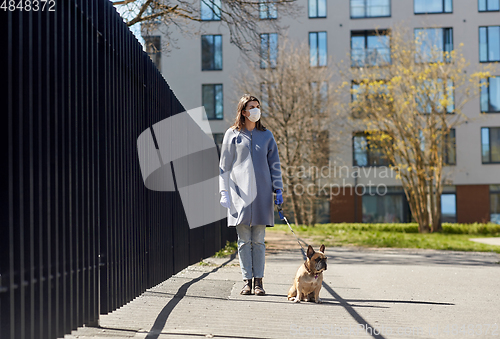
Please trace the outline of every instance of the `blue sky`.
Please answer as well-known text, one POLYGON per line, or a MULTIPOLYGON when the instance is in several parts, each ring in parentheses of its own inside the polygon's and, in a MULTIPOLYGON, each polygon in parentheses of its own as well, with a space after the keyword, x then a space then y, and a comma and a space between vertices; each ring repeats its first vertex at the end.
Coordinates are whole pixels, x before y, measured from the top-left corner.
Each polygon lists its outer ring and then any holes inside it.
MULTIPOLYGON (((141 36, 140 31, 140 23, 138 23, 129 28, 143 46, 144 49, 144 40, 141 36)), ((118 12, 122 17, 126 16, 130 16, 131 14, 126 6, 115 6, 118 12)), ((140 5, 143 1, 144 0, 138 0, 136 5, 140 5)), ((112 3, 119 1, 123 1, 121 0, 111 0, 112 3)), ((127 17, 125 18, 132 19, 128 17, 127 17)))

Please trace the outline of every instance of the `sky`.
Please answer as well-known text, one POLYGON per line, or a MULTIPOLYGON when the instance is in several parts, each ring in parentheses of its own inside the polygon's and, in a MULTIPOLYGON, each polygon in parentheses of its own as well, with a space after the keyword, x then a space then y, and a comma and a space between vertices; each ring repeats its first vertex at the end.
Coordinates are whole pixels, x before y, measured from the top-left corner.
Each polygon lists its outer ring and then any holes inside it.
MULTIPOLYGON (((139 23, 129 27, 129 28, 131 32, 135 35, 138 40, 142 45, 144 50, 144 40, 141 35, 140 32, 140 23, 139 23)), ((126 6, 115 6, 118 12, 122 17, 126 16, 130 16, 130 12, 129 14, 128 9, 126 6)), ((139 5, 145 0, 138 0, 136 1, 137 5, 139 5)), ((112 3, 119 1, 123 1, 121 0, 111 0, 112 3)))

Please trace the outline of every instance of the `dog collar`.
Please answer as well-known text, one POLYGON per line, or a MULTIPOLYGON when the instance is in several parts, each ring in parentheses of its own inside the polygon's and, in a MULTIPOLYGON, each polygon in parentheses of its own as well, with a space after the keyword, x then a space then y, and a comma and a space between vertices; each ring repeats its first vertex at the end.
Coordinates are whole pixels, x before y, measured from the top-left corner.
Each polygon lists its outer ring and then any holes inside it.
POLYGON ((311 271, 307 265, 306 264, 305 262, 304 265, 306 269, 306 270, 310 275, 314 275, 315 279, 317 279, 319 275, 318 273, 315 274, 311 272, 311 271))

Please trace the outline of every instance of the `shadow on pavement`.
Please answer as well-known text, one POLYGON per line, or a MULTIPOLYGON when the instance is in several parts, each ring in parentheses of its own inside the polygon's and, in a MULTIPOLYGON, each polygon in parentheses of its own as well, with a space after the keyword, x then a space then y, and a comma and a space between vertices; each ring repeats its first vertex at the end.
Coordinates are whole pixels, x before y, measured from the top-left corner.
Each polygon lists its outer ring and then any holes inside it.
MULTIPOLYGON (((366 333, 370 333, 372 337, 379 339, 386 338, 380 334, 376 334, 376 329, 365 320, 353 307, 366 307, 368 306, 363 306, 353 305, 349 302, 356 302, 360 303, 364 302, 389 303, 403 303, 416 304, 435 305, 452 306, 455 304, 447 303, 428 302, 418 301, 406 301, 384 300, 345 300, 337 293, 327 284, 324 281, 322 285, 340 304, 354 319, 358 324, 362 325, 366 333)), ((380 307, 383 308, 390 308, 388 307, 380 307)))
POLYGON ((169 316, 173 310, 177 305, 186 295, 187 291, 191 285, 195 284, 209 275, 218 271, 222 267, 223 267, 233 260, 236 256, 234 253, 229 259, 219 266, 215 268, 211 271, 203 274, 198 277, 187 282, 180 287, 178 291, 162 310, 157 317, 151 329, 147 335, 145 339, 157 339, 162 332, 163 329, 169 316))

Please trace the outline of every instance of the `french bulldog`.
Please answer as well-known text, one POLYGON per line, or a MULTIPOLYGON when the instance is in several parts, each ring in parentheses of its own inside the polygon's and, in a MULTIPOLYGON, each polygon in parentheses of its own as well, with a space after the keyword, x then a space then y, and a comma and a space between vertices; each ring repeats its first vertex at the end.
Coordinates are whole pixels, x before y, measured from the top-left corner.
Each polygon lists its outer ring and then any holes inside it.
POLYGON ((327 268, 327 258, 324 253, 325 246, 321 244, 319 251, 316 253, 310 244, 307 250, 307 258, 304 264, 298 268, 293 284, 289 290, 287 299, 294 302, 307 301, 314 301, 317 303, 321 303, 319 296, 320 290, 322 286, 323 277, 323 273, 327 268))

